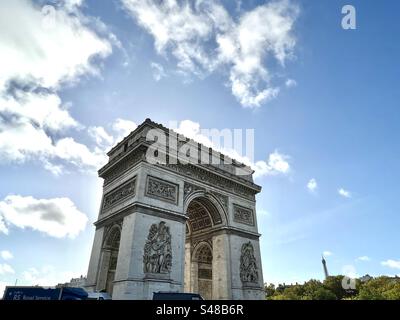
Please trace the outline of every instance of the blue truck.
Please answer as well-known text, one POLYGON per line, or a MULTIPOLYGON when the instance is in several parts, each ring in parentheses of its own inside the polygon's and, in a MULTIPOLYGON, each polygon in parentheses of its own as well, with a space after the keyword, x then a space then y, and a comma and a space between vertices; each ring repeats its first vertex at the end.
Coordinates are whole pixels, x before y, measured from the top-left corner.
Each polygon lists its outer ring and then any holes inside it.
POLYGON ((84 300, 88 298, 88 293, 84 289, 80 288, 65 287, 59 288, 47 288, 36 286, 7 286, 4 291, 3 300, 63 300, 84 300))

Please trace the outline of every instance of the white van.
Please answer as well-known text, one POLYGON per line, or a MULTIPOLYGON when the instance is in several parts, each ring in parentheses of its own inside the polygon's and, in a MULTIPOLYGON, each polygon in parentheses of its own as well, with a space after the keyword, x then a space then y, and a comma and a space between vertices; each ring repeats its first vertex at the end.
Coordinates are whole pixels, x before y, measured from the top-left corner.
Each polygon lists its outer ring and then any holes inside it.
POLYGON ((88 292, 88 295, 87 300, 112 300, 111 296, 106 292, 88 292))

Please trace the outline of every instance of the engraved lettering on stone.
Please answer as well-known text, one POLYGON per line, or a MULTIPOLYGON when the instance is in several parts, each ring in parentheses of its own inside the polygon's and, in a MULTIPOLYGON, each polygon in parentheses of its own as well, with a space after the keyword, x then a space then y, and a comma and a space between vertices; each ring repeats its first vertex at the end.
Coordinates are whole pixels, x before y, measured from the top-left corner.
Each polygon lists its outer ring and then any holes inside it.
POLYGON ((143 263, 144 273, 152 273, 167 274, 171 272, 172 260, 171 238, 170 229, 163 220, 158 224, 152 224, 150 228, 146 243, 144 249, 143 263))
POLYGON ((253 246, 250 241, 242 245, 241 251, 240 264, 240 273, 241 281, 244 283, 257 283, 258 281, 258 270, 256 262, 256 259, 254 255, 254 250, 253 246))
POLYGON ((252 226, 254 225, 254 221, 253 210, 242 207, 234 204, 234 220, 241 223, 247 224, 252 226))
POLYGON ((177 202, 178 194, 178 185, 167 182, 150 176, 148 176, 147 182, 146 195, 153 197, 160 198, 160 199, 175 203, 177 202))
POLYGON ((115 191, 111 191, 108 195, 105 196, 103 204, 103 209, 107 209, 111 207, 116 203, 130 196, 135 194, 135 184, 136 180, 135 178, 132 180, 127 182, 121 186, 116 189, 115 191))

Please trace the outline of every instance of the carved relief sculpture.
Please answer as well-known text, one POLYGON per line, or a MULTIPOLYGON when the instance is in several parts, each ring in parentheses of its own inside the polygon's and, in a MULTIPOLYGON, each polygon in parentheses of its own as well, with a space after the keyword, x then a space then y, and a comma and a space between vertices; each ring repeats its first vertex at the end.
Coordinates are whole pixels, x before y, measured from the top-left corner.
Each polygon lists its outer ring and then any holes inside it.
POLYGON ((206 183, 214 187, 221 188, 224 190, 229 191, 236 194, 244 197, 251 200, 255 200, 255 190, 251 189, 252 183, 246 182, 251 187, 249 188, 232 180, 218 176, 206 170, 190 164, 185 165, 177 164, 169 164, 167 165, 160 165, 162 167, 189 177, 196 180, 206 183))
POLYGON ((215 192, 211 192, 219 201, 222 205, 226 212, 228 212, 228 197, 219 193, 215 192))
POLYGON ((103 203, 103 210, 105 210, 111 207, 116 203, 130 196, 134 196, 135 194, 135 189, 136 177, 134 177, 134 178, 124 184, 116 189, 105 195, 103 203))
POLYGON ((151 197, 158 198, 162 200, 177 203, 178 197, 178 185, 153 177, 149 176, 147 178, 146 195, 151 197))
POLYGON ((205 191, 205 188, 201 187, 185 182, 184 185, 184 199, 186 202, 187 197, 194 192, 201 190, 201 191, 205 191))
POLYGON ((258 281, 258 270, 256 262, 256 259, 254 255, 254 250, 253 246, 250 241, 242 245, 240 261, 240 276, 243 283, 257 283, 258 281))
POLYGON ((172 260, 171 237, 169 228, 163 220, 158 224, 152 224, 150 228, 146 243, 144 249, 143 263, 144 273, 154 273, 167 274, 171 272, 172 260))
POLYGON ((245 208, 238 205, 234 204, 234 220, 241 223, 253 226, 254 225, 254 221, 253 212, 251 209, 245 208))

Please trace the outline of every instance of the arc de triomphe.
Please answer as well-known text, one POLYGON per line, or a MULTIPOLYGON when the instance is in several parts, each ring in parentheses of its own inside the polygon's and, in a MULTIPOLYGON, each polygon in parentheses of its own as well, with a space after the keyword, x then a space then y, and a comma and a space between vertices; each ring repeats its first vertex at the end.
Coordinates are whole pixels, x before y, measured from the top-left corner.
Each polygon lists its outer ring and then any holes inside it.
POLYGON ((172 136, 172 131, 147 119, 108 153, 109 161, 99 172, 99 176, 104 179, 103 194, 90 260, 87 279, 87 289, 99 291, 106 290, 115 299, 152 299, 153 292, 162 291, 196 292, 208 299, 264 299, 262 270, 257 223, 255 195, 261 191, 261 187, 253 183, 251 169, 234 161, 230 164, 226 164, 227 157, 191 140, 179 138, 177 146, 169 143, 165 151, 167 162, 154 164, 148 161, 148 151, 157 139, 149 142, 150 131, 159 130, 168 137, 172 136), (192 161, 186 164, 174 163, 171 156, 183 142, 190 144, 204 158, 212 159, 212 164, 206 165, 192 161), (248 173, 236 175, 237 169, 248 173))

